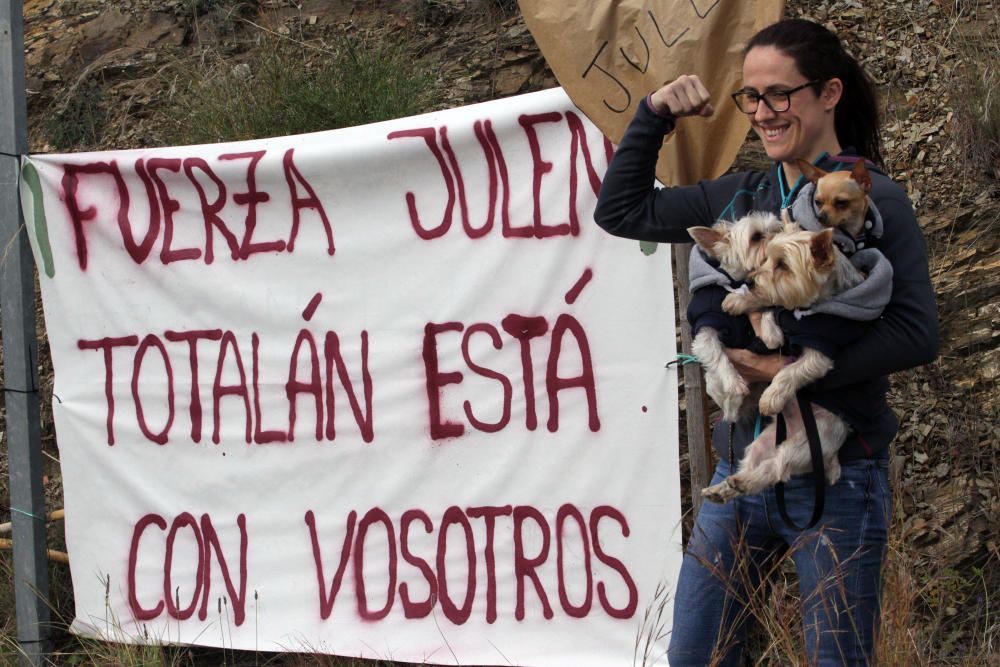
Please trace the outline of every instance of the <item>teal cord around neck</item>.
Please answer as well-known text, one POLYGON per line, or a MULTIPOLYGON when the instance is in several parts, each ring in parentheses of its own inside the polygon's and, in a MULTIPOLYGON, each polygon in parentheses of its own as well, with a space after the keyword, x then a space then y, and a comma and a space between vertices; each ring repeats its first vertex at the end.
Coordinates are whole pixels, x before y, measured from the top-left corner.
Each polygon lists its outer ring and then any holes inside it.
POLYGON ((801 174, 790 191, 786 185, 786 181, 783 166, 779 165, 778 172, 778 177, 781 200, 780 208, 783 210, 788 208, 794 194, 798 189, 804 178, 801 174))
MULTIPOLYGON (((788 189, 784 172, 783 163, 779 163, 778 168, 778 177, 781 200, 781 210, 787 209, 791 202, 804 180, 804 175, 800 175, 791 189, 788 189)), ((824 151, 811 163, 815 166, 820 161, 829 155, 828 151, 824 151)))

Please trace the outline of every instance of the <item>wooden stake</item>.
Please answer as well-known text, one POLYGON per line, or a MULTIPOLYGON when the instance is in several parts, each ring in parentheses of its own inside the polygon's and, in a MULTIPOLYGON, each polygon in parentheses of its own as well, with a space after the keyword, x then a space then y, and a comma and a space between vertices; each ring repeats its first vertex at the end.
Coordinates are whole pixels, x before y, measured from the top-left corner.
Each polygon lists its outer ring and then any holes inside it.
MULTIPOLYGON (((698 364, 685 364, 683 368, 685 394, 687 434, 693 513, 696 518, 702 502, 701 490, 709 484, 712 474, 713 456, 708 419, 707 400, 701 368, 698 364)), ((688 275, 689 256, 693 244, 673 244, 673 248, 676 283, 678 287, 678 308, 683 352, 690 355, 692 338, 690 326, 686 319, 686 312, 690 299, 688 275)))

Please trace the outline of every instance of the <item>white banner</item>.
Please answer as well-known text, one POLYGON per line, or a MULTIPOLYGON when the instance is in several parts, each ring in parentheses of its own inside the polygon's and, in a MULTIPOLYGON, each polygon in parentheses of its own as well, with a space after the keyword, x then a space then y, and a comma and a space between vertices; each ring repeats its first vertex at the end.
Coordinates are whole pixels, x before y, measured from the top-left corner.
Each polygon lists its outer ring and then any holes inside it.
POLYGON ((54 410, 62 467, 78 633, 126 641, 181 642, 254 650, 315 651, 361 657, 448 664, 599 666, 661 663, 680 554, 676 373, 663 366, 676 355, 669 253, 641 254, 636 243, 609 237, 592 222, 592 210, 611 147, 559 89, 406 119, 322 133, 232 144, 33 157, 23 164, 22 198, 40 273, 49 343, 56 372, 54 410))

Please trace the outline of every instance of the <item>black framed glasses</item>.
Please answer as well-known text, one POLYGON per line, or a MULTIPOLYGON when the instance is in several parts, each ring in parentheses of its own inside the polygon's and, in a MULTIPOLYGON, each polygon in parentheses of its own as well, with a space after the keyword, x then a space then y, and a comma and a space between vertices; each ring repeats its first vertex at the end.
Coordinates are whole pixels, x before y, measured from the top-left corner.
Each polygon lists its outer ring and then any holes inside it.
POLYGON ((778 113, 788 111, 791 103, 790 99, 792 94, 808 87, 818 85, 823 82, 819 80, 813 80, 791 89, 779 90, 770 90, 763 93, 759 93, 753 90, 741 90, 730 95, 739 109, 746 114, 754 114, 758 109, 761 99, 771 111, 778 113))

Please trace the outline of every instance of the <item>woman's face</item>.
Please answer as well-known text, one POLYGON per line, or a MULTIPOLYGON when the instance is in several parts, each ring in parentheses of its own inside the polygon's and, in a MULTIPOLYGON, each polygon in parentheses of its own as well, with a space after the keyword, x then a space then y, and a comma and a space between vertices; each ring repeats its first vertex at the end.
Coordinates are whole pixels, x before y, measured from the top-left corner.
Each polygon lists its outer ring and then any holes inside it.
MULTIPOLYGON (((790 94, 790 108, 784 112, 774 112, 761 100, 755 113, 748 115, 753 128, 760 138, 767 154, 774 161, 791 162, 798 158, 812 161, 825 151, 835 154, 841 151, 834 127, 834 109, 840 98, 842 85, 838 78, 824 83, 821 93, 817 95, 814 87, 807 87, 790 94)), ((744 59, 743 88, 762 94, 770 90, 791 90, 809 81, 798 70, 793 59, 775 47, 759 46, 751 49, 744 59)))

